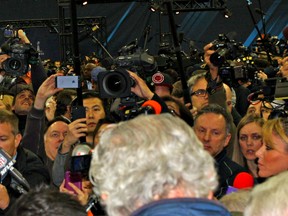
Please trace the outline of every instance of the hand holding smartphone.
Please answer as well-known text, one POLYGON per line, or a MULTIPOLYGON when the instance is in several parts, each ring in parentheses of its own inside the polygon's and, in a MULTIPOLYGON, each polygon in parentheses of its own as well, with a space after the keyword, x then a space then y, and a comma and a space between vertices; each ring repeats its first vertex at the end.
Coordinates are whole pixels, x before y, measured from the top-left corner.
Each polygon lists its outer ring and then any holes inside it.
POLYGON ((71 182, 72 183, 81 190, 82 190, 82 176, 80 172, 77 172, 73 173, 69 171, 66 171, 65 174, 65 181, 64 188, 65 188, 70 191, 74 192, 74 194, 77 194, 75 190, 67 183, 71 182))
POLYGON ((86 118, 86 111, 85 107, 81 106, 72 106, 71 113, 72 117, 71 120, 74 121, 77 119, 84 118, 86 118))
POLYGON ((56 76, 55 79, 55 83, 57 88, 79 88, 80 86, 80 80, 79 76, 56 76))

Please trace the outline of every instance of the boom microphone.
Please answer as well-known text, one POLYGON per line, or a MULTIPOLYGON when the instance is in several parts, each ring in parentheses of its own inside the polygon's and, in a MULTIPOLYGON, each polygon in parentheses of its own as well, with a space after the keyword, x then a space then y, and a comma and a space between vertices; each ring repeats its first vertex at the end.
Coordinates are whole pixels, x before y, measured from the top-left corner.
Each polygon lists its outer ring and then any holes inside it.
POLYGON ((149 101, 145 101, 141 106, 141 109, 140 107, 139 113, 150 114, 160 114, 162 110, 162 108, 160 104, 157 101, 153 100, 147 100, 149 101))
POLYGON ((93 26, 90 28, 88 28, 82 32, 85 32, 79 36, 78 42, 80 42, 87 38, 89 36, 94 32, 96 32, 99 28, 100 30, 100 28, 97 24, 93 26))
POLYGON ((0 147, 0 167, 1 181, 3 181, 7 174, 9 171, 9 173, 15 181, 19 183, 26 191, 29 191, 30 187, 29 183, 27 181, 19 171, 15 168, 12 166, 15 164, 15 160, 12 160, 9 154, 2 149, 0 147))

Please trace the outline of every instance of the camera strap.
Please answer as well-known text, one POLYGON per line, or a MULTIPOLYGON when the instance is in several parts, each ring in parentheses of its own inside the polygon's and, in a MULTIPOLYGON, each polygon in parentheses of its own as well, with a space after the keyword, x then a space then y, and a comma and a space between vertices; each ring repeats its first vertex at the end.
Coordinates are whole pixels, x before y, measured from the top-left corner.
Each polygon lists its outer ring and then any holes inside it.
POLYGON ((208 71, 205 76, 206 79, 208 83, 207 88, 208 89, 206 89, 209 94, 212 95, 217 91, 221 89, 223 86, 223 82, 220 76, 220 81, 217 82, 217 80, 219 76, 219 75, 214 79, 215 80, 211 79, 211 75, 210 75, 209 71, 208 71))

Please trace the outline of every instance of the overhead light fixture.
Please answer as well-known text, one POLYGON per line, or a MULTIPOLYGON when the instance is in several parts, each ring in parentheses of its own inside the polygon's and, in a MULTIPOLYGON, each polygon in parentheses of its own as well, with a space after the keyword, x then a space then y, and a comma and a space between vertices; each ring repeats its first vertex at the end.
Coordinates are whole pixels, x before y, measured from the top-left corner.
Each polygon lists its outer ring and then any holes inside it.
POLYGON ((160 9, 160 5, 156 3, 151 3, 150 8, 151 11, 154 12, 155 12, 160 9))
POLYGON ((88 1, 83 1, 82 5, 84 6, 88 4, 88 1))
POLYGON ((227 8, 225 8, 223 12, 224 17, 227 19, 231 17, 232 16, 232 12, 227 8))

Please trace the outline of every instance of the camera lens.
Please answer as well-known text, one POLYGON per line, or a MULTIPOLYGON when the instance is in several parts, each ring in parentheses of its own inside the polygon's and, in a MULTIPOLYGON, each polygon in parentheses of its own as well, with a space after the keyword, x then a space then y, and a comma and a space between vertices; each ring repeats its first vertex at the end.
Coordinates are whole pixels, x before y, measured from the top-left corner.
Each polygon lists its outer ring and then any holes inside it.
POLYGON ((21 63, 19 60, 12 58, 8 60, 10 61, 9 62, 8 65, 11 70, 18 71, 21 67, 22 64, 21 63))
POLYGON ((127 84, 125 78, 120 74, 114 73, 109 76, 106 76, 104 80, 105 85, 106 84, 104 88, 105 88, 105 90, 111 94, 116 93, 121 93, 126 86, 127 84))
POLYGON ((135 81, 131 78, 129 73, 123 68, 117 68, 116 70, 110 71, 100 72, 98 75, 98 81, 97 79, 100 97, 105 98, 127 97, 131 95, 131 87, 135 86, 135 81))
POLYGON ((210 58, 210 62, 215 66, 219 67, 219 66, 223 65, 223 64, 225 61, 225 56, 227 55, 228 51, 228 49, 224 48, 222 49, 220 49, 215 52, 216 53, 211 54, 210 58))

